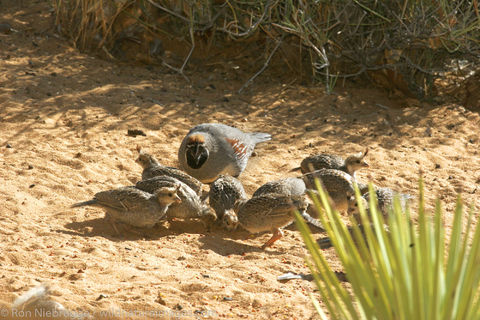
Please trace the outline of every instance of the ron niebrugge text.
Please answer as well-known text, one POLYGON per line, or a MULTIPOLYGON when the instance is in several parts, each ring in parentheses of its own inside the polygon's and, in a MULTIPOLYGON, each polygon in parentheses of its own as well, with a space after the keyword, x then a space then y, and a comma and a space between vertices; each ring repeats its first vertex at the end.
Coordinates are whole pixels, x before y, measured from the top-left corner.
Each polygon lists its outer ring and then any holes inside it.
POLYGON ((28 319, 29 318, 80 318, 113 317, 117 318, 134 317, 165 317, 165 316, 174 318, 191 317, 216 317, 217 313, 212 310, 198 310, 194 311, 186 310, 134 310, 130 311, 120 310, 107 310, 95 312, 70 311, 65 309, 47 310, 41 309, 37 309, 33 311, 29 310, 25 310, 11 309, 9 313, 6 309, 0 311, 0 316, 9 316, 28 319))

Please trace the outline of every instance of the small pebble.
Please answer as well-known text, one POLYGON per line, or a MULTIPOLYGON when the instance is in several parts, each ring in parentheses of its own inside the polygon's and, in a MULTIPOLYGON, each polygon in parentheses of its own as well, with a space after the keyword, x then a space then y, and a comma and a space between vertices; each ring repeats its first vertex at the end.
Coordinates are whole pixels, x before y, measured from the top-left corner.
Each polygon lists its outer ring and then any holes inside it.
POLYGON ((315 129, 311 126, 306 126, 305 129, 305 131, 309 132, 314 130, 315 129))
POLYGON ((34 168, 33 165, 29 164, 28 165, 28 170, 30 170, 34 168))
POLYGON ((0 26, 0 33, 7 34, 11 33, 12 30, 10 24, 6 23, 1 23, 0 26))
POLYGON ((223 301, 232 301, 233 299, 234 298, 228 297, 223 297, 223 301))
POLYGON ((108 296, 104 294, 100 294, 96 299, 95 301, 100 301, 100 300, 108 297, 108 296))
POLYGON ((440 164, 435 164, 435 169, 437 169, 441 168, 440 164))
POLYGON ((11 144, 7 143, 6 146, 6 148, 12 148, 11 144))
POLYGON ((33 184, 29 185, 29 188, 33 188, 35 185, 36 184, 33 184))

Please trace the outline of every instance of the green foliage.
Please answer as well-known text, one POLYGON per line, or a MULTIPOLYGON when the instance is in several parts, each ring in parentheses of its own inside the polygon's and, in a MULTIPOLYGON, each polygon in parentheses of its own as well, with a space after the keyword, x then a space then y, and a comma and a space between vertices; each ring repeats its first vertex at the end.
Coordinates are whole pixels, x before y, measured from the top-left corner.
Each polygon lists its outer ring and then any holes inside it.
POLYGON ((359 201, 362 225, 372 227, 359 228, 352 219, 353 228, 349 230, 343 222, 339 213, 331 209, 324 191, 320 191, 320 198, 314 196, 315 205, 321 210, 320 219, 330 238, 352 288, 351 294, 341 285, 312 236, 306 224, 297 212, 296 221, 310 254, 307 260, 322 298, 326 310, 321 309, 318 302, 313 302, 323 320, 328 318, 325 313, 332 319, 480 319, 480 296, 478 292, 480 277, 480 226, 472 224, 473 210, 468 214, 465 232, 462 232, 463 214, 463 205, 459 196, 454 214, 453 226, 449 238, 445 236, 445 229, 442 223, 442 210, 439 200, 436 204, 435 215, 431 217, 425 213, 423 185, 420 181, 420 191, 417 227, 411 222, 409 209, 403 210, 397 198, 386 220, 377 210, 375 197, 370 200, 368 213, 359 201))

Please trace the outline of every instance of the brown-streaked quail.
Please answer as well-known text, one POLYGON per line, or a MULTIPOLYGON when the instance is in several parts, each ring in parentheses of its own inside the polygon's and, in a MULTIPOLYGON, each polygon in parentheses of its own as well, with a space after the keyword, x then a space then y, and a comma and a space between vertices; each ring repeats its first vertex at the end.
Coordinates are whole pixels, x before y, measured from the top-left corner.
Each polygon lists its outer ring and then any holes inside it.
POLYGON ((349 204, 349 198, 355 195, 353 183, 354 181, 350 175, 343 171, 332 169, 322 169, 306 174, 302 176, 307 188, 310 189, 316 190, 315 178, 319 179, 320 183, 329 196, 332 203, 331 204, 333 208, 339 211, 348 212, 349 204))
MULTIPOLYGON (((394 200, 395 196, 399 198, 402 209, 405 210, 407 206, 409 200, 413 198, 411 195, 398 192, 390 188, 386 187, 376 187, 375 192, 377 199, 378 203, 378 207, 383 216, 386 218, 388 215, 389 210, 393 207, 394 200)), ((370 192, 368 192, 362 196, 368 203, 370 200, 370 192)))
POLYGON ((197 194, 186 184, 170 176, 157 176, 152 178, 140 181, 136 183, 135 187, 139 189, 150 193, 165 187, 171 187, 175 185, 179 186, 178 191, 178 195, 181 200, 181 202, 177 204, 172 204, 168 209, 166 216, 166 218, 193 219, 198 218, 208 224, 216 220, 216 216, 213 210, 203 202, 197 194))
POLYGON ((177 203, 181 201, 178 195, 180 184, 157 189, 154 194, 143 191, 132 186, 111 190, 96 193, 92 200, 87 201, 74 204, 72 207, 91 206, 98 206, 103 208, 106 212, 107 216, 115 221, 121 222, 133 226, 151 228, 164 217, 168 209, 173 203, 177 203))
POLYGON ((179 169, 162 165, 160 163, 155 157, 141 149, 138 145, 136 150, 140 153, 136 161, 138 163, 142 166, 143 170, 142 175, 142 180, 149 179, 158 176, 170 176, 184 183, 190 187, 194 192, 201 196, 203 184, 198 180, 185 172, 179 169))
POLYGON ((222 219, 223 216, 226 211, 232 209, 237 201, 237 200, 242 199, 247 199, 247 195, 241 182, 237 179, 229 175, 220 175, 214 182, 210 184, 210 188, 208 196, 210 205, 215 211, 218 219, 222 219))
POLYGON ((280 194, 288 196, 293 195, 301 195, 305 194, 306 190, 305 182, 301 179, 296 177, 292 177, 290 178, 285 178, 273 181, 268 182, 259 187, 254 193, 252 197, 256 197, 262 195, 273 193, 280 194))
MULTIPOLYGON (((256 233, 268 231, 274 232, 272 236, 261 248, 264 249, 272 244, 283 236, 281 228, 291 223, 294 219, 293 210, 305 211, 308 205, 305 196, 288 196, 276 194, 266 194, 258 197, 254 197, 247 201, 240 200, 241 204, 236 206, 236 217, 240 226, 252 233, 256 233)), ((225 215, 230 216, 230 212, 225 215)))
POLYGON ((358 170, 369 166, 365 159, 364 159, 368 152, 368 148, 363 152, 357 153, 349 156, 345 159, 337 155, 329 154, 324 153, 310 156, 304 159, 301 163, 300 167, 303 174, 322 169, 334 169, 343 171, 349 174, 355 178, 355 172, 358 170))
MULTIPOLYGON (((263 185, 256 190, 253 195, 252 198, 267 194, 279 194, 287 196, 298 196, 305 195, 306 191, 307 191, 305 183, 302 179, 295 177, 290 177, 268 182, 263 185)), ((309 202, 308 209, 308 213, 306 212, 300 211, 301 215, 307 222, 323 231, 324 230, 320 222, 316 219, 311 216, 313 215, 318 216, 318 213, 315 209, 313 205, 309 202)), ((224 225, 228 228, 231 223, 227 220, 228 221, 224 221, 224 225)))

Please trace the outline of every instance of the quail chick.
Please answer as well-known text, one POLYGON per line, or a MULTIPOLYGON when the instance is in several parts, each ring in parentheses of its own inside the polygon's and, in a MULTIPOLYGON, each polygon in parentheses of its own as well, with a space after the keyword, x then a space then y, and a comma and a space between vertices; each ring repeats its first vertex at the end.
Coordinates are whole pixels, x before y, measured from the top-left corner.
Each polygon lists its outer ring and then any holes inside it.
POLYGON ((181 200, 181 202, 171 205, 168 209, 166 216, 168 218, 174 218, 187 219, 200 218, 203 222, 209 223, 216 220, 216 216, 212 209, 206 205, 194 191, 186 184, 170 176, 158 176, 137 182, 135 187, 146 192, 152 193, 162 188, 178 185, 178 195, 181 200))
POLYGON ((350 197, 355 195, 353 184, 353 178, 348 174, 342 171, 333 169, 321 169, 304 175, 303 174, 303 179, 308 189, 316 190, 315 178, 318 178, 321 184, 328 194, 330 198, 332 207, 339 211, 348 212, 350 202, 349 201, 350 197))
POLYGON ((227 175, 220 175, 214 182, 210 184, 210 190, 208 196, 210 205, 215 211, 218 219, 222 219, 224 213, 228 210, 233 209, 235 202, 240 199, 247 199, 247 195, 241 182, 237 179, 231 176, 227 175))
MULTIPOLYGON (((397 196, 404 211, 409 200, 413 198, 411 195, 407 194, 400 193, 389 188, 384 187, 380 188, 376 187, 375 191, 378 203, 378 207, 385 218, 387 217, 389 211, 393 206, 394 198, 397 196)), ((368 192, 362 196, 368 203, 370 200, 370 192, 368 192)))
POLYGON ((256 132, 248 133, 227 125, 216 123, 204 123, 196 126, 190 130, 183 140, 179 149, 178 156, 180 167, 192 176, 205 183, 213 182, 220 174, 226 174, 237 177, 244 171, 248 161, 257 143, 267 141, 271 139, 271 134, 256 132))
POLYGON ((367 162, 364 159, 368 152, 368 147, 362 154, 362 152, 348 156, 345 160, 341 157, 336 155, 328 154, 319 154, 310 156, 304 159, 301 163, 300 167, 303 174, 322 169, 334 169, 343 171, 349 174, 355 178, 355 172, 358 170, 369 166, 367 162))
POLYGON ((202 187, 203 185, 200 181, 179 169, 172 167, 165 166, 161 165, 159 161, 155 157, 148 153, 144 151, 139 147, 137 147, 138 153, 139 151, 139 156, 136 161, 138 163, 142 166, 143 170, 142 175, 142 180, 144 180, 163 175, 173 177, 189 186, 194 192, 201 196, 202 187))
POLYGON ((301 195, 305 194, 306 190, 305 182, 301 179, 295 177, 291 178, 285 178, 269 182, 266 183, 257 189, 254 193, 252 197, 256 197, 262 195, 273 193, 280 194, 288 196, 293 195, 301 195))
MULTIPOLYGON (((91 206, 98 206, 105 209, 107 216, 112 219, 132 226, 151 228, 164 217, 169 207, 173 204, 181 201, 178 194, 180 185, 178 184, 157 189, 153 194, 130 186, 112 190, 104 191, 95 194, 94 198, 91 200, 74 204, 72 207, 91 206)), ((118 232, 114 225, 115 230, 118 232)))
MULTIPOLYGON (((294 177, 290 178, 285 178, 273 181, 268 182, 263 185, 257 189, 254 193, 252 197, 257 197, 262 195, 271 194, 279 194, 287 196, 298 196, 305 195, 306 191, 307 191, 305 183, 302 179, 294 177)), ((322 231, 324 230, 320 222, 311 216, 318 217, 318 213, 313 205, 309 204, 308 207, 307 212, 300 212, 305 221, 310 224, 316 227, 322 231)), ((228 229, 231 224, 228 220, 231 218, 227 218, 227 220, 223 222, 224 226, 228 229)))
MULTIPOLYGON (((291 223, 294 219, 293 210, 297 209, 304 212, 308 204, 304 196, 288 196, 276 194, 266 194, 251 199, 247 201, 240 200, 236 207, 236 219, 232 218, 232 227, 236 227, 234 224, 235 222, 251 233, 257 233, 267 231, 273 232, 272 236, 262 247, 262 250, 271 245, 283 236, 281 228, 291 223)), ((224 215, 224 220, 233 216, 231 209, 224 215)))

